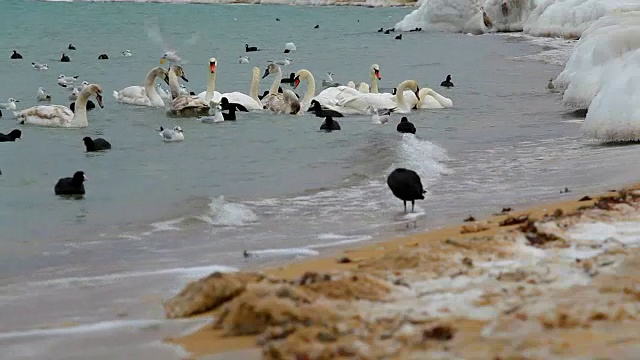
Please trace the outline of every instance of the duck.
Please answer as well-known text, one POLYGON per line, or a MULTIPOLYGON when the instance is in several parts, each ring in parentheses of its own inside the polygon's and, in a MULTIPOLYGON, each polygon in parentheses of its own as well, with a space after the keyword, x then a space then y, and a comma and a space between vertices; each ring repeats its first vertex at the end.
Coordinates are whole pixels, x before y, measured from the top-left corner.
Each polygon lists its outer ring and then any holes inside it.
POLYGON ((551 78, 548 83, 547 88, 547 89, 551 90, 555 89, 555 85, 553 83, 553 78, 551 78))
POLYGON ((109 59, 108 55, 106 54, 100 54, 97 59, 100 60, 104 60, 109 59))
POLYGON ((449 73, 449 75, 447 75, 445 80, 439 84, 443 87, 445 87, 449 88, 454 87, 454 85, 451 81, 452 77, 449 73))
POLYGON ((250 46, 247 44, 245 44, 245 52, 252 52, 260 50, 255 46, 250 46))
POLYGON ((97 84, 90 84, 83 89, 79 95, 75 103, 75 107, 78 111, 74 113, 70 108, 59 105, 42 105, 33 107, 14 113, 19 123, 47 127, 76 128, 88 127, 87 113, 86 106, 90 96, 95 96, 99 106, 103 109, 102 94, 102 87, 97 84))
POLYGON ((164 107, 165 105, 163 98, 159 94, 155 85, 156 79, 160 79, 164 81, 168 84, 169 82, 168 71, 164 68, 159 66, 151 69, 146 76, 144 86, 130 86, 118 91, 113 91, 113 96, 120 102, 131 105, 154 107, 164 107))
POLYGON ((44 88, 43 87, 39 87, 36 94, 36 100, 39 102, 47 101, 47 102, 52 100, 51 95, 47 94, 44 88))
POLYGON ((396 128, 397 132, 404 133, 409 133, 414 134, 416 133, 416 129, 413 123, 409 122, 407 118, 403 116, 398 124, 396 128))
POLYGON ((93 152, 102 151, 106 150, 111 149, 111 144, 106 140, 102 138, 98 138, 92 139, 93 138, 87 136, 82 139, 85 146, 87 152, 93 152))
POLYGON ((85 195, 85 190, 83 182, 88 180, 83 171, 76 171, 72 177, 68 177, 59 179, 54 188, 55 195, 62 195, 66 196, 79 195, 85 195))
POLYGON ((159 134, 162 138, 163 141, 168 142, 174 142, 183 141, 184 139, 184 134, 182 129, 178 126, 176 126, 172 129, 165 129, 161 126, 159 130, 159 134))
POLYGON ((63 53, 61 57, 60 62, 69 62, 71 61, 69 57, 64 53, 63 53))
POLYGON ((71 44, 68 45, 68 50, 77 50, 75 46, 71 44))
POLYGON ((407 212, 406 201, 411 201, 412 208, 410 212, 414 212, 415 200, 424 200, 424 194, 427 192, 424 189, 419 176, 415 171, 403 168, 397 168, 391 172, 387 179, 387 184, 394 196, 403 201, 405 214, 407 212))
POLYGON ((13 130, 7 134, 0 133, 0 142, 15 142, 16 139, 21 139, 21 130, 17 129, 13 130))
POLYGON ((325 130, 323 131, 329 132, 337 130, 341 130, 341 128, 338 122, 334 120, 331 116, 327 116, 321 125, 320 130, 325 130))
POLYGON ((176 117, 196 117, 208 115, 209 110, 209 104, 197 96, 185 95, 180 95, 178 77, 188 82, 183 69, 180 65, 172 65, 168 74, 172 100, 170 102, 165 113, 169 116, 176 117))
POLYGON ((13 53, 10 58, 13 59, 23 59, 22 55, 15 50, 13 50, 13 53))

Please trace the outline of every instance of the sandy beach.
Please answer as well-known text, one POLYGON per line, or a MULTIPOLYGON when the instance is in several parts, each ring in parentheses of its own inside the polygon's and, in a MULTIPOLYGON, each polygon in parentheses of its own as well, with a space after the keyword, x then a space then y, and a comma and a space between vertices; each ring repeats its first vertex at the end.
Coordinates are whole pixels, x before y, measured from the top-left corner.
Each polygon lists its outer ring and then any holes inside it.
POLYGON ((326 256, 253 272, 214 274, 186 286, 182 292, 164 303, 166 317, 212 316, 212 322, 190 336, 165 340, 180 345, 196 358, 333 359, 337 358, 388 359, 460 358, 471 359, 633 358, 639 343, 632 331, 639 328, 638 313, 637 265, 640 259, 632 229, 634 223, 640 232, 640 185, 621 190, 515 211, 508 209, 487 219, 466 219, 459 225, 380 243, 342 250, 326 256))

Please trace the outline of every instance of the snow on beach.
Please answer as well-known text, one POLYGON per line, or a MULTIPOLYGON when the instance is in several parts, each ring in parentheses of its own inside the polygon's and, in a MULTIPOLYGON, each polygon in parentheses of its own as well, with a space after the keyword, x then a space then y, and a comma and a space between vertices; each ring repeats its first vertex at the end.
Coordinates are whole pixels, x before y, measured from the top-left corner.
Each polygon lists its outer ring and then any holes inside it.
POLYGON ((496 31, 520 31, 531 36, 558 37, 570 39, 579 39, 563 70, 554 82, 557 88, 564 90, 563 103, 569 107, 589 110, 583 128, 585 136, 605 141, 640 141, 640 111, 634 101, 640 94, 640 1, 636 0, 485 0, 420 0, 417 8, 396 25, 397 30, 406 31, 419 27, 435 30, 481 33, 496 31))

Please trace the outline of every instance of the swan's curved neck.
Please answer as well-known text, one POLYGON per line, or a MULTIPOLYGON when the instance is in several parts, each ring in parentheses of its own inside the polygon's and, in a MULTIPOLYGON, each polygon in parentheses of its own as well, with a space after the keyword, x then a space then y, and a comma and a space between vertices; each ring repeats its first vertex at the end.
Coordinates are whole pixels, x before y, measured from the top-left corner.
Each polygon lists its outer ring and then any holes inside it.
POLYGON ((210 72, 208 78, 207 83, 207 87, 205 96, 205 100, 208 104, 211 99, 212 99, 214 95, 215 87, 216 73, 214 72, 210 72))
POLYGON ((147 74, 144 87, 147 94, 147 96, 150 100, 159 99, 161 100, 161 98, 157 91, 155 84, 155 78, 160 77, 159 73, 157 73, 156 69, 152 69, 147 74))
POLYGON ((315 91, 316 87, 315 80, 311 72, 304 70, 306 71, 301 71, 301 72, 303 76, 308 82, 307 88, 302 100, 303 108, 305 110, 309 108, 311 101, 315 95, 315 91))
POLYGON ((371 73, 370 76, 371 81, 370 92, 373 93, 379 93, 378 84, 378 79, 375 73, 371 73))
POLYGON ((88 126, 87 113, 86 107, 89 98, 91 94, 89 88, 85 87, 79 94, 75 102, 75 105, 73 121, 77 124, 88 126))
POLYGON ((260 103, 260 100, 258 96, 259 88, 260 72, 258 68, 258 71, 253 71, 253 73, 250 90, 249 96, 255 100, 256 102, 260 103))
POLYGON ((280 85, 282 78, 282 73, 279 67, 275 75, 275 78, 270 89, 269 93, 272 94, 276 94, 278 93, 278 89, 280 86, 280 85))
POLYGON ((404 81, 398 85, 396 89, 396 101, 399 106, 403 108, 407 107, 405 100, 404 93, 405 90, 407 90, 409 83, 406 81, 404 81))
POLYGON ((176 99, 180 94, 179 84, 178 79, 176 75, 173 71, 169 71, 169 84, 171 95, 171 99, 176 99))

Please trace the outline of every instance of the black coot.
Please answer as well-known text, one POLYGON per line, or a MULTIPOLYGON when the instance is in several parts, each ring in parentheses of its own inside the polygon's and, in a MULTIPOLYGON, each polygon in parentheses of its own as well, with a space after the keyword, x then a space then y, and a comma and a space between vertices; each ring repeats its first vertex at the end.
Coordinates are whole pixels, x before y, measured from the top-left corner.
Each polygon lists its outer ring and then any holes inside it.
POLYGON ((55 195, 85 195, 85 190, 83 182, 87 179, 83 171, 76 171, 72 177, 63 178, 59 179, 54 188, 55 195))
POLYGON ((442 82, 441 83, 440 85, 444 87, 451 88, 449 87, 454 87, 454 85, 451 81, 452 77, 449 73, 449 75, 447 75, 446 80, 442 82))
POLYGON ((322 124, 320 128, 320 130, 324 130, 328 132, 336 130, 341 130, 341 128, 338 122, 334 120, 331 116, 327 116, 322 124))
POLYGON ((402 168, 397 168, 387 177, 387 183, 393 194, 399 199, 403 200, 405 213, 406 211, 406 202, 411 200, 412 207, 411 211, 414 212, 414 206, 415 200, 424 200, 424 194, 427 192, 423 188, 419 175, 415 172, 411 170, 402 168))
POLYGON ((83 140, 84 143, 86 148, 86 151, 89 152, 99 151, 111 149, 111 144, 106 140, 102 138, 98 138, 92 139, 89 137, 84 137, 83 140))
POLYGON ((396 130, 401 133, 409 133, 414 134, 416 133, 416 129, 413 123, 409 122, 407 118, 408 117, 402 117, 400 122, 397 126, 396 130))
POLYGON ((21 139, 21 130, 17 129, 13 129, 10 133, 6 134, 0 133, 0 142, 13 142, 17 139, 21 139))

